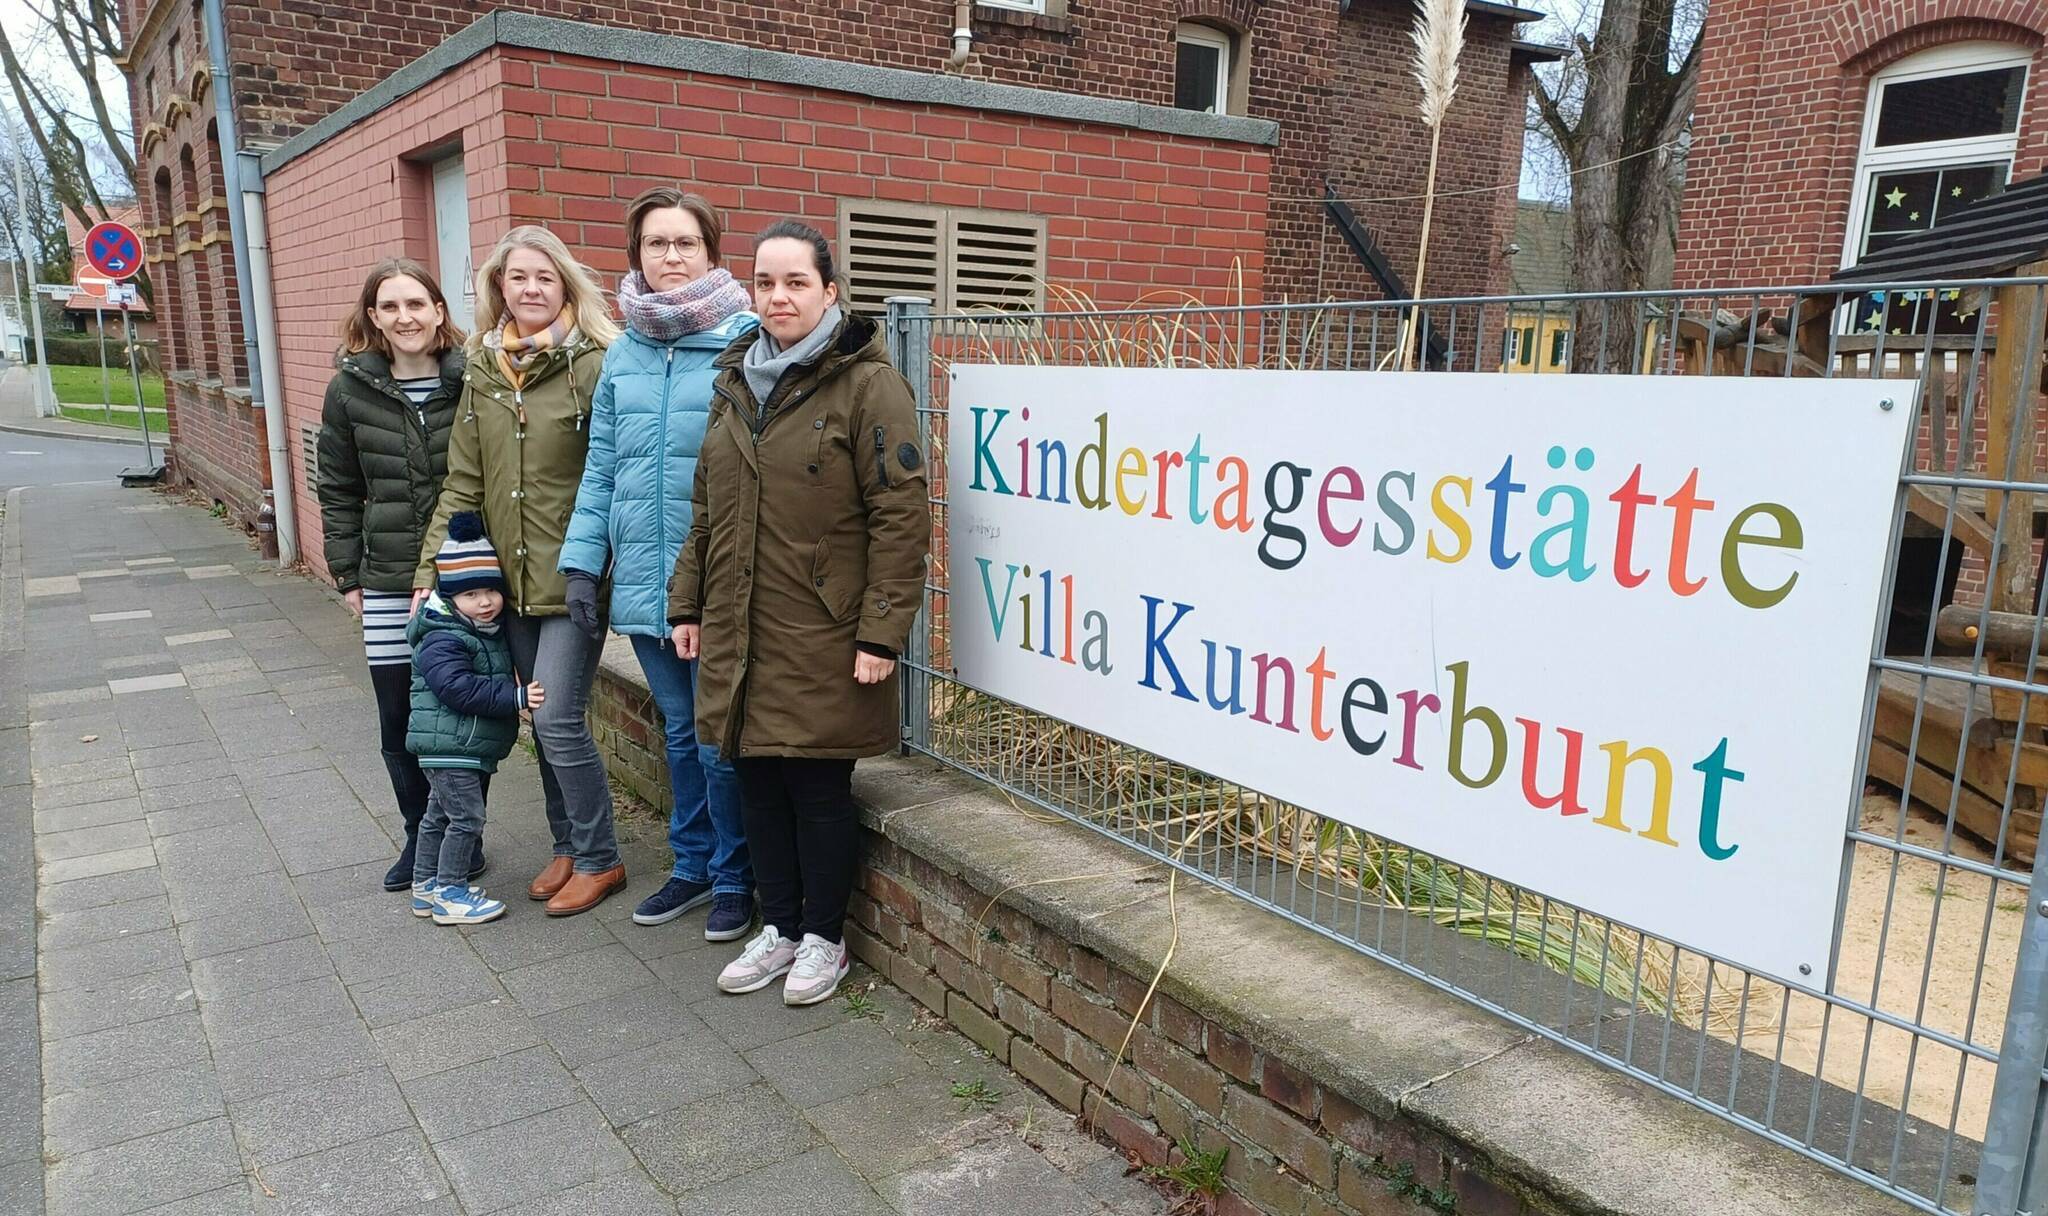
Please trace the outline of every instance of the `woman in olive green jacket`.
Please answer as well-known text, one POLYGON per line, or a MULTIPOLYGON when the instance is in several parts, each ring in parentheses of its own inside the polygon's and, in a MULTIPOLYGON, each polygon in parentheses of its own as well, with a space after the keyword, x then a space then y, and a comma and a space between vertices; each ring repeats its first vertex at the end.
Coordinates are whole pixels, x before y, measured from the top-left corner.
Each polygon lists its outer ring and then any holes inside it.
POLYGON ((462 386, 464 334, 450 320, 443 293, 430 271, 403 257, 383 260, 372 268, 341 326, 342 343, 323 406, 314 489, 320 502, 326 566, 349 607, 363 622, 365 649, 379 712, 382 753, 405 827, 406 845, 382 882, 387 891, 409 890, 418 827, 430 794, 423 771, 405 745, 412 657, 405 637, 414 575, 446 470, 449 439, 462 386))
POLYGON ((413 584, 419 597, 434 583, 433 559, 454 511, 478 511, 502 565, 509 604, 508 637, 522 682, 540 681, 551 694, 532 719, 555 857, 527 890, 552 915, 573 915, 595 906, 627 882, 616 844, 609 786, 585 713, 603 644, 577 629, 566 614, 566 580, 556 567, 587 453, 592 395, 601 370, 604 348, 618 333, 595 277, 546 229, 526 225, 509 231, 477 273, 478 316, 448 458, 448 474, 413 584))
POLYGON ((700 659, 697 690, 698 731, 737 767, 764 928, 717 980, 723 992, 752 992, 785 974, 784 1003, 810 1005, 831 997, 849 967, 842 929, 858 861, 859 831, 850 786, 855 759, 891 750, 898 738, 897 666, 920 606, 932 526, 912 387, 890 363, 875 323, 843 312, 830 245, 809 225, 782 220, 757 236, 754 263, 755 306, 763 325, 719 356, 712 417, 697 463, 692 524, 670 584, 669 615, 679 656, 700 659))

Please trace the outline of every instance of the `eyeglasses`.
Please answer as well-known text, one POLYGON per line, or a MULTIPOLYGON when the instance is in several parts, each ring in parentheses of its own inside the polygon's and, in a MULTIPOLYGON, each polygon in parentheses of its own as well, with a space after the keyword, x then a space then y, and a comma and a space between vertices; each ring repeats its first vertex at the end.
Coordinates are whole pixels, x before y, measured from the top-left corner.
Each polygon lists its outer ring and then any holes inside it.
POLYGON ((703 252, 706 246, 700 238, 686 236, 672 240, 658 236, 650 236, 643 239, 642 246, 644 256, 659 260, 667 257, 672 248, 678 255, 686 259, 694 258, 703 252))

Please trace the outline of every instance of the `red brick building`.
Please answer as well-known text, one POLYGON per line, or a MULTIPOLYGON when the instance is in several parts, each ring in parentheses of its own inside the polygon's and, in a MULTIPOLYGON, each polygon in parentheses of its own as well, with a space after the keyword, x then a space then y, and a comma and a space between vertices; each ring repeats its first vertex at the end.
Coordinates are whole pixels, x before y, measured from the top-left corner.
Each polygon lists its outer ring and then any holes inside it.
POLYGON ((1903 235, 1929 227, 1950 207, 2048 168, 2048 49, 2048 0, 1716 0, 1708 7, 1675 285, 1690 288, 1819 281, 1903 235))
MULTIPOLYGON (((654 181, 685 181, 728 211, 730 263, 744 273, 749 231, 782 214, 804 215, 839 238, 859 305, 904 292, 932 296, 939 306, 1056 307, 1074 291, 1105 307, 1195 297, 1218 304, 1385 294, 1332 224, 1325 194, 1346 197, 1394 266, 1412 265, 1427 144, 1408 71, 1409 0, 1005 0, 972 5, 972 56, 950 67, 953 5, 946 0, 846 4, 527 2, 521 12, 460 3, 374 0, 353 8, 223 0, 238 141, 252 150, 242 189, 262 189, 301 550, 318 565, 318 524, 304 465, 331 361, 335 322, 371 260, 400 251, 439 267, 451 296, 506 227, 545 223, 609 278, 623 271, 623 202, 654 181)), ((163 282, 185 285, 186 316, 164 312, 174 374, 173 471, 246 513, 266 484, 260 412, 250 409, 206 74, 191 64, 203 9, 179 0, 153 0, 137 12, 129 69, 135 78, 147 217, 163 282)), ((1444 200, 1431 275, 1431 293, 1481 293, 1504 286, 1529 65, 1543 53, 1514 36, 1530 10, 1474 0, 1440 189, 1467 192, 1444 200)))

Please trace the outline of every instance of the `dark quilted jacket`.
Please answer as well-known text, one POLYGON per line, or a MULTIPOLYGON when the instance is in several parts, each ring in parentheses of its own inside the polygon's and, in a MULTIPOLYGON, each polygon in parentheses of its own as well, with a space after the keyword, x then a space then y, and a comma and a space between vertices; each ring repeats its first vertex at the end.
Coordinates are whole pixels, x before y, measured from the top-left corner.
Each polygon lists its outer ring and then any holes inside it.
POLYGON ((321 506, 327 567, 339 590, 410 591, 424 534, 432 518, 446 471, 450 432, 461 391, 464 356, 459 347, 441 355, 441 384, 422 409, 414 409, 392 376, 387 358, 373 351, 341 356, 325 397, 318 448, 316 490, 321 506))
POLYGON ((419 606, 408 625, 407 637, 413 648, 413 670, 406 746, 426 768, 470 768, 490 772, 509 754, 517 739, 523 697, 502 625, 492 634, 482 634, 437 593, 419 606))

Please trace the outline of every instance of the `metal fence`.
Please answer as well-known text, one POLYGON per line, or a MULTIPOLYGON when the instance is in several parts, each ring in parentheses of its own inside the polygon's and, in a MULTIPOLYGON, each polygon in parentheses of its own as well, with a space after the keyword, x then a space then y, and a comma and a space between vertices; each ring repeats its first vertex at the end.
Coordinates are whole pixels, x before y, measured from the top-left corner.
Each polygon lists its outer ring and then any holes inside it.
MULTIPOLYGON (((1376 958, 1930 1212, 2048 1213, 2048 1182, 2035 1167, 2048 1059, 2048 864, 2037 847, 2048 760, 2048 676, 2037 669, 2047 588, 2035 539, 2037 513, 2048 506, 2038 407, 2048 278, 1939 283, 1759 288, 1679 295, 1653 293, 937 316, 920 300, 891 300, 887 325, 897 361, 915 385, 931 461, 935 546, 924 621, 906 658, 904 744, 1376 958), (1842 791, 1845 828, 1836 941, 1827 971, 1789 986, 1656 936, 968 688, 952 679, 946 544, 947 368, 956 363, 1362 369, 1390 367, 1406 324, 1417 325, 1420 363, 1430 369, 1545 374, 1876 377, 1919 381, 1913 441, 1894 510, 1883 622, 1871 658, 1856 789, 1842 791)), ((1828 477, 1828 453, 1814 452, 1814 477, 1828 477)))

